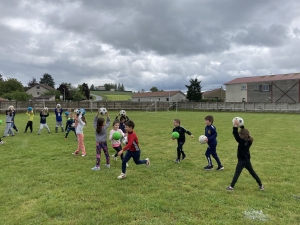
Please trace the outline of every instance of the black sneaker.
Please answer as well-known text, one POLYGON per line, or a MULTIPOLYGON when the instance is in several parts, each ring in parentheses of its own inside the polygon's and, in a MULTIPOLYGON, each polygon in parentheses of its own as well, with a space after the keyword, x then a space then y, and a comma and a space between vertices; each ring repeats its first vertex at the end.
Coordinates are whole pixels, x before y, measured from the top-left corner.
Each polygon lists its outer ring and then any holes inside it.
POLYGON ((219 171, 224 169, 224 166, 220 165, 222 166, 220 166, 215 170, 219 171))
POLYGON ((180 161, 180 159, 175 159, 174 161, 175 163, 179 163, 180 161))
POLYGON ((185 153, 183 156, 182 154, 182 159, 183 161, 186 157, 185 153))
POLYGON ((212 170, 213 169, 213 165, 209 166, 209 165, 203 168, 206 170, 212 170))

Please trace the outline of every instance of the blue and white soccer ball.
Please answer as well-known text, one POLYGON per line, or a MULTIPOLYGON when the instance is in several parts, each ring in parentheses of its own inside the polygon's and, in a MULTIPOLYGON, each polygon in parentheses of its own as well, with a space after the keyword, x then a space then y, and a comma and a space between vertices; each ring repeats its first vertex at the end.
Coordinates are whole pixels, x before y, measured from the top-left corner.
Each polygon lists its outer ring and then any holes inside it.
POLYGON ((240 127, 244 125, 244 120, 240 117, 234 117, 232 121, 232 122, 234 126, 234 121, 237 120, 238 120, 239 124, 238 122, 238 127, 240 127))
POLYGON ((85 115, 86 113, 85 109, 81 108, 79 110, 80 113, 81 111, 82 115, 85 115))
POLYGON ((120 110, 119 114, 122 116, 125 116, 126 115, 126 111, 124 110, 120 110))
POLYGON ((101 108, 100 107, 99 112, 101 115, 106 115, 107 113, 107 112, 106 108, 101 108))

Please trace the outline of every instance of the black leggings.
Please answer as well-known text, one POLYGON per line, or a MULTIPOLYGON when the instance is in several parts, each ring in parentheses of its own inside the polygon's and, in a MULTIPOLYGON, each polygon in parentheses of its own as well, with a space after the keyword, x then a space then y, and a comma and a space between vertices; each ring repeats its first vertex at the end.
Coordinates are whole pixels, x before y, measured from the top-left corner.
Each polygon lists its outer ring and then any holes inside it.
MULTIPOLYGON (((117 157, 118 156, 118 152, 121 151, 122 149, 121 145, 117 146, 119 147, 113 147, 117 152, 114 156, 117 157)), ((123 160, 123 152, 120 156, 121 160, 123 160)))
POLYGON ((250 161, 250 160, 245 161, 241 161, 239 160, 237 164, 235 173, 231 183, 231 187, 234 187, 243 169, 246 168, 252 176, 255 179, 259 186, 263 185, 262 184, 260 179, 254 170, 250 161))
POLYGON ((29 126, 30 129, 32 133, 32 127, 33 121, 28 121, 25 129, 25 131, 26 133, 29 126))

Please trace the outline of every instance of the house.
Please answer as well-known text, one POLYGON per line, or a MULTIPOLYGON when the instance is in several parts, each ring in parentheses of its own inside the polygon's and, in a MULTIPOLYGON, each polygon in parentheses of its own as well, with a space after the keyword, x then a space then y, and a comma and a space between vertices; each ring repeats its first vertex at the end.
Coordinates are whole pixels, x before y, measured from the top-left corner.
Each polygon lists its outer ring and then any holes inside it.
POLYGON ((36 84, 34 85, 28 89, 26 91, 27 94, 31 94, 34 97, 38 97, 42 95, 43 93, 54 90, 57 90, 47 85, 43 84, 36 84))
POLYGON ((136 93, 132 95, 132 101, 139 102, 160 101, 165 101, 163 102, 173 101, 175 102, 186 101, 186 95, 180 91, 178 90, 176 91, 168 91, 150 92, 136 93))
POLYGON ((254 102, 277 103, 300 103, 300 73, 291 73, 287 74, 269 75, 238 78, 225 83, 226 87, 226 102, 254 102))
POLYGON ((208 91, 206 91, 202 93, 202 99, 216 99, 225 100, 226 98, 226 92, 222 87, 220 88, 215 89, 208 91))
POLYGON ((55 101, 55 95, 42 95, 38 97, 33 97, 32 96, 31 101, 55 101))

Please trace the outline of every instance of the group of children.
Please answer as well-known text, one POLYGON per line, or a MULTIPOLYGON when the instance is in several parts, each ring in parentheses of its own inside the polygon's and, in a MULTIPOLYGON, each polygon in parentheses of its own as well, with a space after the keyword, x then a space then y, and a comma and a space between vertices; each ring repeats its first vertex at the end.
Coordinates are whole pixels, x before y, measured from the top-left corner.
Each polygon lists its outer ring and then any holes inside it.
MULTIPOLYGON (((134 130, 135 124, 126 114, 122 115, 118 114, 113 122, 113 127, 109 134, 109 139, 116 152, 112 157, 115 161, 119 155, 122 161, 122 173, 116 178, 121 179, 126 178, 126 167, 128 167, 128 162, 132 157, 136 165, 143 164, 150 165, 149 157, 144 160, 140 160, 140 155, 141 151, 139 145, 138 138, 134 130), (113 134, 118 131, 121 135, 121 139, 114 141, 113 134), (125 145, 122 149, 121 141, 126 137, 127 141, 125 145), (126 155, 122 156, 124 151, 126 151, 126 155)), ((231 183, 226 189, 232 191, 243 169, 246 168, 259 185, 260 190, 265 190, 260 179, 253 169, 250 160, 250 148, 254 140, 250 135, 249 131, 242 126, 238 129, 239 122, 236 120, 234 121, 233 134, 235 139, 238 143, 238 151, 237 155, 238 161, 235 173, 231 183)), ((94 118, 93 125, 95 130, 96 152, 96 164, 91 170, 100 170, 101 151, 103 150, 106 160, 106 167, 110 169, 110 158, 107 143, 107 129, 110 125, 110 118, 108 112, 106 114, 106 122, 103 117, 99 117, 99 110, 94 118)), ((78 146, 73 155, 79 155, 80 150, 83 158, 86 154, 84 139, 83 128, 87 123, 84 115, 86 111, 75 110, 73 114, 69 108, 65 113, 66 117, 66 124, 65 128, 66 132, 65 137, 66 140, 70 131, 74 132, 78 142, 78 146)), ((211 159, 211 155, 215 159, 219 167, 215 169, 219 171, 225 169, 216 152, 217 142, 217 133, 216 128, 213 124, 214 118, 209 115, 205 117, 205 132, 207 147, 205 154, 208 164, 203 168, 206 170, 212 170, 214 167, 211 159)), ((174 125, 173 132, 178 132, 179 136, 177 139, 177 156, 174 162, 179 163, 187 157, 183 149, 185 141, 185 132, 193 138, 192 133, 180 125, 181 121, 178 119, 174 119, 173 124, 174 125)), ((10 135, 14 136, 13 128, 18 132, 17 126, 13 123, 16 112, 13 106, 9 106, 6 112, 6 126, 3 137, 10 135)), ((45 127, 49 134, 51 132, 45 120, 49 115, 47 108, 40 111, 40 127, 38 132, 38 136, 45 127)), ((64 128, 62 122, 62 116, 63 110, 58 103, 54 111, 56 116, 56 124, 55 131, 58 132, 59 125, 64 133, 64 128)), ((24 134, 29 127, 32 133, 32 125, 34 116, 33 109, 30 107, 26 113, 28 116, 28 120, 24 134)), ((0 137, 0 144, 4 143, 0 137)))
MULTIPOLYGON (((265 189, 260 179, 254 170, 251 163, 250 158, 250 148, 253 142, 253 139, 250 135, 249 131, 243 126, 240 127, 240 131, 238 131, 239 121, 236 119, 234 122, 233 130, 233 134, 235 139, 238 143, 238 150, 237 155, 238 161, 234 175, 231 184, 225 189, 229 191, 235 190, 233 189, 243 169, 246 168, 252 176, 256 181, 259 186, 260 191, 265 189)), ((205 116, 205 123, 206 125, 205 130, 206 142, 208 146, 205 154, 208 164, 208 165, 203 168, 206 170, 212 170, 213 166, 211 156, 215 159, 218 165, 217 170, 219 171, 224 169, 224 167, 221 163, 216 151, 217 143, 217 133, 216 128, 213 124, 214 119, 211 115, 205 116)), ((185 142, 185 132, 193 138, 194 137, 190 132, 180 125, 180 119, 174 119, 173 123, 174 125, 173 132, 178 132, 179 136, 177 139, 177 157, 173 162, 177 163, 186 158, 186 154, 183 150, 183 146, 185 142)))

